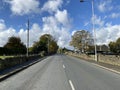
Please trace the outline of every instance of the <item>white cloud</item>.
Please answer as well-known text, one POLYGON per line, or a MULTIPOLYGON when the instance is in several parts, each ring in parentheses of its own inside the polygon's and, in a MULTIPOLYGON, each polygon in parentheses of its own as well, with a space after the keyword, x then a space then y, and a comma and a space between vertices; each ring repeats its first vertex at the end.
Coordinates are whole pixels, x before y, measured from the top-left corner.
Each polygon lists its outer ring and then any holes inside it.
POLYGON ((79 31, 77 30, 73 30, 71 34, 73 36, 76 31, 79 31))
MULTIPOLYGON (((36 23, 34 23, 29 31, 29 36, 30 42, 29 43, 31 47, 32 45, 34 42, 34 41, 38 41, 40 36, 41 36, 41 30, 40 26, 36 23)), ((18 35, 21 39, 23 43, 24 42, 26 46, 27 42, 26 44, 27 38, 27 30, 22 29, 21 28, 17 34, 17 37, 18 35)))
POLYGON ((111 24, 113 23, 109 22, 104 25, 107 27, 109 27, 113 25, 111 24))
POLYGON ((84 26, 87 26, 90 22, 89 23, 88 21, 84 23, 84 26))
POLYGON ((120 37, 120 25, 112 25, 114 26, 110 25, 103 28, 99 29, 96 30, 96 32, 97 44, 107 44, 111 41, 114 41, 120 37))
POLYGON ((14 35, 15 35, 16 31, 14 30, 16 29, 10 28, 7 29, 0 32, 0 48, 2 46, 7 42, 8 38, 14 35))
MULTIPOLYGON (((2 22, 0 20, 0 30, 2 28, 2 30, 0 32, 0 47, 6 44, 9 37, 13 36, 17 36, 20 37, 22 42, 24 42, 25 46, 26 45, 27 37, 27 30, 21 29, 20 29, 17 33, 15 29, 11 27, 7 28, 7 26, 6 28, 1 27, 3 26, 1 25, 6 26, 5 23, 3 23, 4 21, 3 19, 2 22)), ((34 23, 31 28, 29 32, 30 32, 30 47, 32 45, 34 41, 38 41, 39 38, 41 34, 41 29, 39 25, 35 23, 34 23)))
POLYGON ((40 5, 39 1, 35 0, 5 0, 6 3, 10 4, 10 8, 13 14, 18 15, 22 15, 32 13, 38 13, 40 9, 39 8, 39 3, 40 5))
POLYGON ((4 30, 5 30, 6 26, 4 23, 4 20, 2 19, 0 19, 0 32, 4 30))
MULTIPOLYGON (((30 29, 30 46, 35 42, 33 41, 38 41, 39 37, 44 34, 51 34, 57 41, 59 46, 62 47, 66 47, 70 48, 69 44, 70 38, 71 40, 71 35, 69 29, 70 31, 70 21, 71 23, 67 10, 60 10, 61 6, 62 6, 63 0, 48 0, 43 6, 41 9, 44 13, 46 11, 50 13, 51 14, 45 17, 42 17, 42 21, 43 25, 42 26, 38 25, 40 24, 34 23, 30 29)), ((36 13, 36 10, 39 10, 39 2, 36 0, 7 0, 5 1, 11 5, 11 11, 14 13, 12 14, 21 15, 27 14, 32 12, 36 13)), ((21 38, 22 42, 24 42, 26 45, 27 37, 27 30, 24 30, 22 27, 19 31, 15 32, 17 31, 13 28, 7 28, 4 22, 0 22, 0 24, 5 25, 5 27, 0 26, 0 29, 1 27, 3 31, 1 33, 0 31, 0 35, 2 34, 1 38, 0 39, 0 46, 3 46, 7 41, 8 37, 4 37, 8 34, 4 33, 6 32, 11 33, 11 32, 15 34, 10 35, 12 34, 7 35, 9 36, 9 37, 13 35, 15 36, 19 36, 21 38), (3 39, 5 39, 4 41, 6 42, 2 43, 3 39), (3 32, 4 30, 5 32, 3 32), (13 31, 14 29, 14 32, 13 31)))
POLYGON ((112 3, 111 5, 112 1, 113 0, 104 0, 103 2, 102 0, 98 6, 99 11, 103 12, 112 10, 113 8, 112 3))
POLYGON ((70 37, 71 39, 70 33, 67 31, 66 30, 64 27, 60 32, 60 36, 58 40, 58 45, 61 47, 69 47, 70 37))
POLYGON ((70 0, 67 0, 66 3, 67 4, 71 3, 70 2, 70 0))
POLYGON ((109 16, 112 18, 116 18, 120 17, 120 13, 113 13, 109 16))
MULTIPOLYGON (((60 24, 65 24, 63 23, 67 21, 64 21, 69 19, 65 19, 69 17, 67 15, 66 17, 67 13, 65 16, 66 18, 63 17, 63 19, 61 18, 62 19, 60 22, 59 18, 56 17, 56 16, 58 12, 56 12, 55 16, 43 17, 43 22, 44 24, 42 30, 44 31, 41 33, 45 34, 46 33, 50 34, 54 36, 58 42, 58 45, 61 47, 69 47, 69 42, 71 37, 69 31, 69 24, 65 25, 66 26, 62 25, 60 24)), ((58 11, 62 13, 60 14, 64 14, 61 12, 65 12, 63 11, 58 11)), ((61 15, 63 16, 65 15, 61 15)))
MULTIPOLYGON (((104 20, 105 18, 102 19, 102 18, 95 15, 94 19, 95 21, 95 26, 96 34, 97 44, 109 44, 110 41, 114 41, 120 37, 120 25, 112 25, 112 22, 107 22, 107 24, 104 20)), ((93 18, 92 19, 93 21, 93 18)))
POLYGON ((68 25, 69 23, 67 10, 62 10, 64 11, 57 10, 56 14, 55 15, 55 16, 58 21, 59 22, 64 25, 68 25))
MULTIPOLYGON (((58 45, 61 47, 70 47, 69 44, 69 42, 71 38, 70 31, 69 33, 70 27, 69 28, 70 24, 71 23, 67 23, 71 21, 70 20, 68 16, 68 14, 66 10, 60 11, 61 10, 56 10, 58 11, 53 14, 55 15, 52 15, 45 17, 42 18, 43 25, 41 26, 36 23, 34 23, 30 29, 30 46, 35 42, 33 41, 38 41, 39 37, 42 35, 48 33, 46 34, 50 34, 58 41, 58 45)), ((0 46, 3 46, 7 41, 8 37, 13 36, 11 35, 18 36, 21 38, 22 42, 24 42, 26 45, 27 35, 27 30, 22 29, 22 27, 17 33, 16 30, 13 28, 4 28, 1 25, 0 28, 3 28, 3 32, 2 30, 0 33, 0 46), (4 38, 4 43, 3 41, 4 38)), ((0 24, 2 24, 6 26, 3 20, 2 22, 1 20, 0 24)))
POLYGON ((93 19, 93 16, 92 18, 92 23, 94 18, 94 22, 96 24, 94 25, 103 26, 105 22, 102 20, 100 16, 99 17, 95 15, 93 19))
POLYGON ((50 13, 55 12, 60 8, 63 2, 62 0, 48 0, 48 2, 47 2, 42 6, 44 7, 40 10, 45 11, 46 11, 50 13))

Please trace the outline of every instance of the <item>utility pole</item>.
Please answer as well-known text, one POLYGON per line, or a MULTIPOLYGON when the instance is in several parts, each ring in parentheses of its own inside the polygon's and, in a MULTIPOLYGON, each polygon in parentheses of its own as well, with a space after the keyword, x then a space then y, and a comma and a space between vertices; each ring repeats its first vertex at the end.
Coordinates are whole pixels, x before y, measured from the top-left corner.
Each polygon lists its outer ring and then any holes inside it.
POLYGON ((29 20, 28 18, 28 22, 27 33, 27 58, 29 55, 29 20))
POLYGON ((95 21, 94 8, 94 0, 92 0, 92 14, 93 22, 92 20, 93 27, 94 39, 95 52, 95 61, 99 61, 97 59, 97 52, 96 39, 96 34, 95 25, 95 21))

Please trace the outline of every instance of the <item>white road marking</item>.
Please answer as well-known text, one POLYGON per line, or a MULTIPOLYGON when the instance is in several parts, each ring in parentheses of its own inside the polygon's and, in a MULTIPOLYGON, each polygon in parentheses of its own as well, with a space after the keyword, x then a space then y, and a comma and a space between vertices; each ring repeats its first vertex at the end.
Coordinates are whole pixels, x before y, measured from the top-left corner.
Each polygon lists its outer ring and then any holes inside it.
POLYGON ((63 67, 64 68, 65 68, 64 64, 63 67))
POLYGON ((106 67, 96 64, 93 63, 93 65, 100 67, 104 69, 108 70, 117 74, 120 74, 120 72, 106 67))
POLYGON ((71 80, 69 80, 70 85, 72 89, 73 90, 75 90, 74 86, 71 80))

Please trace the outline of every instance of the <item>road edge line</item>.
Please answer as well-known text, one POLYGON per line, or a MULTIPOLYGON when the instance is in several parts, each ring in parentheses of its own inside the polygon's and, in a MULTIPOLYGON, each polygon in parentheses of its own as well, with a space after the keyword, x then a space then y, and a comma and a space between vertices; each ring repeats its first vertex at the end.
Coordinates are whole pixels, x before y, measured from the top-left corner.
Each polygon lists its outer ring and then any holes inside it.
POLYGON ((107 70, 115 73, 120 75, 120 72, 113 69, 108 68, 104 66, 99 65, 94 63, 91 63, 94 65, 107 70))
POLYGON ((90 62, 82 58, 76 56, 66 55, 69 56, 74 57, 85 61, 97 66, 107 70, 120 75, 120 71, 119 71, 112 69, 106 67, 98 64, 96 64, 92 62, 90 62))

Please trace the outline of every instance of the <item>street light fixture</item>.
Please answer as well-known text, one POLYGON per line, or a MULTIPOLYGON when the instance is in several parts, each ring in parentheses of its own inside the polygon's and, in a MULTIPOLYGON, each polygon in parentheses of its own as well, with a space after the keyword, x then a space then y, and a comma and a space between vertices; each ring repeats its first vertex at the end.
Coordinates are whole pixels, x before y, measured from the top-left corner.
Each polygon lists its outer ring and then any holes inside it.
MULTIPOLYGON (((92 0, 92 24, 94 36, 93 34, 94 38, 94 42, 95 50, 95 61, 97 61, 97 53, 96 40, 96 33, 95 28, 94 24, 95 26, 95 21, 94 8, 94 0, 92 0)), ((86 2, 84 0, 80 0, 80 2, 86 2)))
POLYGON ((84 2, 84 0, 80 0, 80 2, 84 2))

